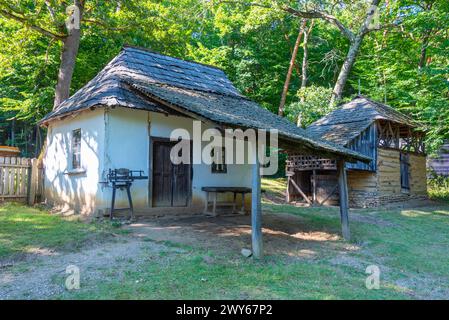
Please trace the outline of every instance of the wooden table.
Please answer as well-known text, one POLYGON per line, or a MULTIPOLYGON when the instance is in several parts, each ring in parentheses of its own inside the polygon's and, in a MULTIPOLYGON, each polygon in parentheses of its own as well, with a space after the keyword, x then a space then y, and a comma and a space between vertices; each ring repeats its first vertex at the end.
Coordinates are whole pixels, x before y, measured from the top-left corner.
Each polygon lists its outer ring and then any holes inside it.
POLYGON ((251 193, 251 188, 243 187, 202 187, 202 191, 206 191, 206 199, 204 213, 207 214, 211 214, 217 216, 216 211, 217 205, 222 206, 232 206, 233 210, 232 213, 239 213, 244 214, 245 212, 244 204, 245 200, 245 196, 247 193, 251 193), (217 202, 217 193, 233 193, 233 202, 217 202), (237 194, 241 194, 242 198, 240 211, 236 211, 237 207, 237 194), (211 192, 213 195, 212 200, 209 200, 211 192), (209 206, 212 205, 212 212, 209 211, 209 206))

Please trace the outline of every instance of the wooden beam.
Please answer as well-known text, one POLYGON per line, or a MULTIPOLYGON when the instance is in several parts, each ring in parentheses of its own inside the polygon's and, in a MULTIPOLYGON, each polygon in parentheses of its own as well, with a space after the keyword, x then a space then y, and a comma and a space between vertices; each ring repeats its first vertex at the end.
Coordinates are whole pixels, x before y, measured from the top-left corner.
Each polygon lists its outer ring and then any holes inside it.
POLYGON ((257 154, 257 142, 252 149, 253 154, 252 175, 252 207, 251 211, 252 239, 252 251, 254 258, 259 259, 262 257, 263 253, 262 231, 261 200, 261 188, 260 167, 259 160, 257 154))
POLYGON ((342 229, 342 235, 346 240, 350 240, 350 235, 349 220, 348 213, 349 209, 348 200, 348 194, 347 179, 345 167, 345 161, 340 159, 337 163, 338 173, 339 192, 340 198, 340 210, 342 229))
POLYGON ((37 187, 38 181, 38 164, 37 159, 32 159, 31 162, 31 167, 29 171, 28 190, 28 204, 30 205, 35 205, 37 187))
POLYGON ((337 183, 332 190, 326 197, 326 198, 319 203, 319 205, 323 205, 335 192, 337 189, 339 185, 338 183, 337 183))
POLYGON ((291 179, 290 181, 291 183, 304 199, 308 204, 312 204, 312 203, 305 194, 299 187, 294 180, 295 179, 291 179))
POLYGON ((316 191, 317 187, 316 182, 316 170, 313 170, 312 173, 312 201, 315 205, 316 201, 316 191))

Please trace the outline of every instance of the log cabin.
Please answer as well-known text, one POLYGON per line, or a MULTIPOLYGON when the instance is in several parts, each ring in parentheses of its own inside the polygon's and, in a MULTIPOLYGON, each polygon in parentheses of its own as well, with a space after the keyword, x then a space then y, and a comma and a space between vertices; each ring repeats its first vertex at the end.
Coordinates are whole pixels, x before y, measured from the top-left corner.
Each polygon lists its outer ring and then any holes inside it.
MULTIPOLYGON (((389 106, 372 100, 363 96, 357 96, 351 101, 340 106, 335 110, 312 124, 306 129, 307 134, 348 148, 370 157, 372 159, 369 163, 359 162, 346 164, 349 205, 353 207, 375 207, 412 200, 422 200, 427 198, 426 172, 425 133, 414 120, 389 106)), ((318 157, 305 154, 290 154, 287 161, 286 170, 288 178, 287 195, 289 202, 296 201, 302 201, 318 204, 337 204, 339 200, 339 189, 337 181, 337 163, 336 159, 318 157)))

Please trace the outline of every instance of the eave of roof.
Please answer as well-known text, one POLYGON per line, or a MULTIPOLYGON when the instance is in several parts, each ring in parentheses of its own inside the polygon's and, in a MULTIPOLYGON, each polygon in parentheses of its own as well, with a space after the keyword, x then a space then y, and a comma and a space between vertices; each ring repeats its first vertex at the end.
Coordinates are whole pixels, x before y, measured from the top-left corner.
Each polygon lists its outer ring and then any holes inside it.
POLYGON ((140 92, 144 93, 151 99, 157 99, 158 102, 164 102, 169 106, 175 107, 202 118, 208 119, 218 124, 248 128, 268 130, 273 129, 278 130, 280 138, 292 142, 301 142, 311 149, 320 150, 338 155, 349 159, 367 162, 371 161, 371 158, 333 143, 319 139, 315 139, 307 135, 303 129, 297 127, 292 123, 285 119, 274 114, 267 110, 262 108, 255 103, 245 98, 236 97, 190 90, 165 85, 159 86, 152 84, 151 85, 140 83, 130 83, 130 85, 140 92))

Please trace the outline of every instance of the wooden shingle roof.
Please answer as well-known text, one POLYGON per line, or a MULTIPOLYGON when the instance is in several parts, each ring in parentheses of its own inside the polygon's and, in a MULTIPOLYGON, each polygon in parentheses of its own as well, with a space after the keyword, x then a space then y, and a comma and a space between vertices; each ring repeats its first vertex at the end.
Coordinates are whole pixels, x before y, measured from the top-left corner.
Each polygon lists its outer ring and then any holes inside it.
POLYGON ((409 117, 384 104, 375 101, 363 96, 358 96, 349 102, 342 105, 338 108, 309 126, 306 130, 307 134, 333 142, 340 145, 346 145, 372 124, 375 120, 385 120, 405 125, 415 129, 418 125, 409 117))
POLYGON ((53 119, 75 112, 98 106, 120 106, 158 112, 171 107, 178 112, 187 112, 220 124, 257 129, 278 129, 280 137, 293 143, 299 142, 309 148, 342 156, 348 159, 370 161, 367 157, 336 144, 313 137, 287 120, 272 113, 240 94, 222 70, 214 67, 170 57, 143 49, 132 47, 124 47, 120 54, 115 58, 93 79, 71 97, 63 102, 56 110, 45 116, 41 123, 45 123, 53 119))

